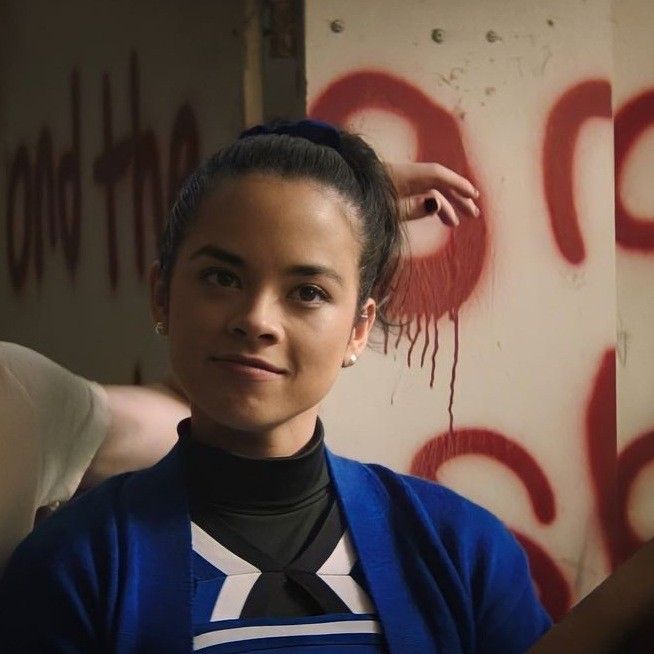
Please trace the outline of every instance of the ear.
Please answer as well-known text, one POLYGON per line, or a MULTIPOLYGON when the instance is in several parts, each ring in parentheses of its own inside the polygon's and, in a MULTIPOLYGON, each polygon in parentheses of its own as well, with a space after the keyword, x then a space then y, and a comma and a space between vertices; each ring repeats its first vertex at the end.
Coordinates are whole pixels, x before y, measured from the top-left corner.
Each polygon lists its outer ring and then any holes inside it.
POLYGON ((346 361, 352 355, 360 356, 366 346, 370 332, 374 326, 376 315, 376 301, 372 298, 368 298, 361 309, 357 314, 352 330, 345 357, 346 361))
POLYGON ((168 290, 162 275, 159 261, 155 261, 150 268, 149 277, 150 303, 150 310, 152 319, 155 323, 160 322, 167 323, 168 313, 168 290))

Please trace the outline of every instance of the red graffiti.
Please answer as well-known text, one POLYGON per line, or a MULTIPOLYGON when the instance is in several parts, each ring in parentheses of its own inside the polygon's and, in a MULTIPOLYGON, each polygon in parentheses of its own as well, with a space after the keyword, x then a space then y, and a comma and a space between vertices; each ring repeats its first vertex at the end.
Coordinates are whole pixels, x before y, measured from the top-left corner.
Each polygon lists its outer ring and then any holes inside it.
POLYGON ((133 215, 136 269, 140 278, 144 275, 145 265, 144 219, 143 205, 146 182, 149 178, 151 206, 153 221, 153 232, 156 237, 161 234, 163 227, 163 203, 161 173, 159 161, 160 157, 156 138, 152 129, 145 129, 141 127, 140 113, 140 89, 138 63, 136 54, 132 53, 130 60, 130 111, 132 127, 132 143, 133 153, 132 176, 133 215))
POLYGON ((7 250, 10 278, 13 288, 19 288, 23 284, 27 274, 33 229, 32 221, 28 220, 23 221, 24 232, 22 238, 22 248, 16 248, 16 236, 17 226, 15 216, 15 212, 18 190, 22 184, 23 190, 23 213, 26 217, 32 214, 32 183, 31 166, 27 146, 21 145, 16 152, 9 172, 6 216, 7 250))
POLYGON ((55 247, 57 235, 56 227, 57 223, 55 204, 55 194, 52 138, 45 128, 41 133, 37 146, 37 155, 34 184, 35 189, 34 212, 35 260, 36 275, 38 283, 42 280, 43 272, 43 212, 45 208, 47 216, 47 228, 50 246, 55 247))
POLYGON ((80 252, 81 218, 82 195, 80 153, 81 148, 80 105, 79 77, 77 71, 73 71, 71 78, 72 122, 73 144, 71 149, 61 156, 57 178, 57 201, 58 205, 63 249, 68 269, 73 278, 77 270, 80 252), (67 208, 69 204, 71 208, 70 217, 67 208))
MULTIPOLYGON (((556 515, 555 495, 547 477, 533 456, 519 444, 500 434, 486 429, 464 429, 439 435, 427 441, 414 456, 410 470, 411 474, 437 481, 439 468, 447 461, 463 455, 472 454, 489 457, 507 467, 520 479, 528 494, 533 512, 542 524, 552 524, 556 515)), ((548 553, 539 545, 522 534, 513 532, 524 547, 529 557, 531 572, 538 586, 543 603, 553 619, 559 619, 569 610, 571 603, 571 592, 565 577, 548 553)))
POLYGON ((107 225, 107 236, 109 277, 112 288, 116 288, 118 281, 118 254, 116 224, 115 195, 115 186, 127 169, 131 158, 131 142, 127 137, 114 145, 113 130, 111 88, 109 73, 103 74, 102 95, 103 119, 103 140, 104 152, 94 161, 93 172, 94 181, 105 188, 105 205, 107 225))
POLYGON ((630 152, 644 131, 654 124, 654 89, 650 89, 627 102, 616 114, 614 126, 615 132, 615 196, 616 240, 625 249, 647 251, 654 250, 654 221, 635 217, 626 207, 622 198, 621 189, 625 163, 630 152))
POLYGON ((556 622, 563 618, 572 605, 572 595, 570 587, 562 572, 554 562, 551 556, 538 543, 514 529, 513 533, 528 555, 530 571, 538 589, 541 600, 552 618, 556 622))
POLYGON ((508 467, 520 480, 527 491, 535 514, 540 522, 548 524, 554 520, 556 511, 553 490, 546 476, 532 455, 519 444, 500 434, 486 429, 460 429, 453 433, 442 434, 431 439, 419 449, 412 460, 411 473, 429 479, 437 479, 437 471, 444 462, 463 455, 473 454, 486 456, 508 467))
POLYGON ((78 70, 73 70, 70 83, 71 101, 72 146, 62 154, 55 169, 51 134, 49 128, 43 128, 38 139, 35 170, 33 170, 27 144, 22 144, 17 148, 9 171, 6 215, 7 255, 10 279, 13 288, 19 290, 25 285, 29 272, 29 260, 34 252, 36 278, 40 282, 43 271, 43 217, 44 199, 47 212, 49 243, 54 246, 59 232, 67 268, 74 279, 79 261, 82 216, 81 211, 82 197, 80 163, 81 138, 80 115, 80 86, 78 70), (16 211, 18 189, 23 186, 23 203, 21 216, 16 211), (22 230, 22 240, 20 246, 16 242, 22 230))
MULTIPOLYGON (((645 543, 634 531, 629 523, 628 512, 629 493, 635 479, 642 469, 654 460, 654 431, 647 432, 634 440, 617 456, 616 451, 616 378, 615 351, 609 348, 601 357, 588 402, 585 425, 586 447, 596 508, 601 530, 601 536, 612 571, 645 543)), ((502 435, 486 429, 460 429, 455 432, 442 434, 428 440, 416 453, 411 464, 410 473, 436 481, 438 469, 445 461, 467 454, 475 454, 485 456, 506 466, 520 479, 528 493, 534 514, 541 523, 549 524, 555 520, 555 501, 552 488, 545 474, 533 457, 518 444, 502 435)), ((525 536, 515 532, 527 551, 534 576, 541 590, 544 604, 554 618, 564 615, 570 606, 571 596, 565 577, 548 554, 538 545, 529 541, 525 536)))
POLYGON ((453 361, 451 371, 450 385, 449 386, 450 392, 448 405, 449 425, 449 431, 451 435, 454 430, 454 416, 453 411, 455 387, 456 376, 456 372, 459 354, 459 319, 458 312, 453 310, 450 314, 454 329, 454 346, 453 361))
POLYGON ((616 483, 617 479, 616 456, 617 445, 616 440, 617 427, 616 422, 616 381, 615 350, 609 349, 603 356, 595 379, 586 414, 586 443, 593 491, 599 519, 602 529, 602 536, 612 569, 619 563, 619 535, 616 529, 616 483))
POLYGON ((588 407, 586 420, 588 453, 594 494, 599 518, 602 528, 602 536, 611 569, 614 569, 632 555, 644 542, 635 532, 629 522, 628 510, 629 494, 634 481, 643 468, 654 460, 654 430, 637 436, 618 454, 617 449, 616 400, 616 374, 615 351, 610 348, 602 358, 588 407))
POLYGON ((168 206, 172 206, 177 194, 186 178, 190 175, 197 166, 200 159, 200 148, 197 123, 191 106, 187 102, 178 109, 174 122, 170 142, 168 184, 168 206))
MULTIPOLYGON (((75 280, 81 251, 82 221, 81 101, 79 72, 76 68, 70 76, 72 142, 69 149, 60 155, 56 164, 51 131, 46 127, 41 130, 36 147, 36 163, 32 165, 28 144, 23 143, 17 149, 8 170, 6 218, 6 241, 9 276, 13 288, 18 291, 25 287, 30 273, 30 262, 33 258, 36 281, 40 282, 43 276, 45 231, 52 248, 60 243, 71 278, 75 280)), ((115 188, 131 170, 134 254, 137 274, 142 278, 145 270, 145 198, 149 200, 148 210, 153 216, 151 231, 153 242, 159 237, 163 226, 164 206, 170 204, 183 180, 199 163, 199 142, 197 122, 190 106, 183 103, 177 111, 170 139, 168 185, 163 185, 158 141, 153 130, 142 126, 140 106, 140 84, 137 54, 131 53, 129 70, 129 100, 131 132, 115 142, 113 130, 113 111, 110 75, 103 74, 101 100, 103 132, 103 152, 93 161, 93 180, 105 190, 106 233, 109 281, 112 288, 117 288, 119 276, 115 188)))
POLYGON ((553 107, 547 120, 543 142, 543 176, 545 198, 547 203, 552 229, 557 246, 564 259, 573 264, 581 264, 585 258, 585 250, 574 201, 574 158, 577 139, 582 126, 591 118, 611 118, 611 87, 607 80, 589 80, 580 83, 567 90, 553 107))
POLYGON ((197 124, 192 110, 188 104, 183 104, 177 112, 170 141, 169 178, 167 193, 164 198, 159 148, 153 130, 141 127, 140 108, 140 86, 137 54, 131 53, 129 72, 129 94, 131 125, 131 133, 114 143, 112 116, 111 80, 107 72, 103 77, 103 89, 102 93, 104 152, 95 159, 93 170, 95 182, 105 188, 109 277, 112 288, 117 288, 119 278, 115 199, 115 186, 125 177, 130 166, 131 170, 135 267, 139 278, 144 276, 146 255, 145 250, 144 199, 147 182, 153 218, 151 232, 154 240, 158 239, 163 227, 163 206, 172 202, 182 181, 199 164, 199 144, 197 124))
POLYGON ((618 489, 617 496, 618 528, 621 538, 616 547, 615 558, 619 562, 627 559, 640 547, 646 542, 634 531, 629 521, 628 510, 629 496, 632 485, 639 473, 650 463, 654 461, 654 431, 650 431, 639 436, 629 443, 620 454, 618 458, 618 489))
MULTIPOLYGON (((439 344, 437 321, 447 311, 455 326, 455 353, 450 384, 449 431, 428 440, 413 457, 411 473, 436 480, 439 467, 446 461, 465 454, 484 455, 508 467, 521 481, 527 491, 534 514, 542 524, 551 524, 556 518, 555 497, 549 480, 535 459, 521 445, 489 429, 454 429, 452 412, 458 350, 458 310, 480 279, 486 247, 486 225, 467 221, 438 252, 405 261, 401 266, 389 315, 402 323, 394 347, 404 338, 408 341, 407 363, 410 367, 420 335, 424 336, 419 360, 422 367, 431 346, 432 383, 439 344)), ((609 348, 601 357, 587 402, 584 435, 592 487, 604 548, 612 570, 643 543, 628 523, 627 506, 630 489, 637 475, 654 457, 654 432, 648 432, 631 443, 618 457, 616 447, 616 410, 615 351, 609 348)), ((458 125, 454 119, 419 90, 404 81, 384 72, 355 71, 337 80, 320 93, 310 107, 312 116, 345 125, 354 114, 367 109, 387 110, 405 120, 415 129, 419 161, 438 160, 470 177, 470 171, 464 155, 458 125)), ((548 116, 544 134, 542 155, 544 191, 556 247, 569 264, 583 264, 586 253, 575 204, 574 159, 580 131, 590 118, 611 119, 611 88, 608 80, 596 79, 576 83, 557 100, 548 116)), ((551 556, 538 544, 516 530, 515 535, 527 551, 533 575, 550 614, 560 620, 572 603, 571 585, 551 556)), ((642 133, 654 122, 654 91, 645 92, 625 105, 616 116, 616 182, 619 190, 626 158, 642 133)), ((626 248, 654 250, 654 223, 631 215, 624 207, 618 191, 616 202, 616 240, 626 248)))
MULTIPOLYGON (((437 320, 446 312, 455 318, 460 307, 469 297, 480 278, 486 257, 486 224, 481 220, 463 222, 459 228, 451 233, 447 242, 439 251, 422 256, 413 256, 400 266, 395 282, 396 289, 386 313, 393 319, 405 323, 398 335, 396 348, 405 331, 410 345, 407 364, 411 365, 411 353, 419 334, 424 330, 424 345, 421 361, 423 366, 428 345, 432 343, 432 372, 430 384, 434 383, 435 357, 438 346, 437 320), (415 325, 416 333, 411 338, 410 325, 415 325), (417 279, 419 284, 411 283, 417 279)), ((415 131, 418 146, 417 161, 438 161, 469 178, 474 178, 464 151, 459 125, 449 112, 439 106, 419 89, 398 77, 379 71, 355 71, 333 82, 311 102, 309 113, 316 118, 343 125, 357 112, 368 109, 375 109, 390 112, 407 121, 415 131)), ((455 360, 452 375, 454 379, 456 364, 455 360)))

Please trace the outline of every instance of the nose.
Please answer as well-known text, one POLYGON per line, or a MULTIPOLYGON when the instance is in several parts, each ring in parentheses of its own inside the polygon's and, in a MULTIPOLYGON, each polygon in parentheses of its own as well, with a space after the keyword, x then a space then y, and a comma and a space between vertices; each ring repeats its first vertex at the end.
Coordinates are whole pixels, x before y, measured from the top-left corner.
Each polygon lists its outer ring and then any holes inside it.
POLYGON ((227 328, 231 335, 240 339, 248 341, 248 345, 255 347, 261 345, 263 341, 267 344, 277 343, 281 339, 282 329, 278 306, 275 298, 267 296, 262 293, 243 298, 243 302, 239 304, 234 313, 228 321, 227 328))

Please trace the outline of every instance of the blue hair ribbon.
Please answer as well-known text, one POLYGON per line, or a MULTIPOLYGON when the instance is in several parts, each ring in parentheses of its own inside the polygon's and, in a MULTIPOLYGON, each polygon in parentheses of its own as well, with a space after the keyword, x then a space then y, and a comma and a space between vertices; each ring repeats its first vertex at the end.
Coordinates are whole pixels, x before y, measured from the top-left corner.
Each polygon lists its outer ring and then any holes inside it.
POLYGON ((330 124, 325 122, 309 119, 292 122, 282 122, 266 125, 258 125, 244 131, 240 134, 239 139, 246 138, 252 136, 276 134, 303 138, 316 144, 330 147, 340 153, 340 135, 338 130, 330 124))

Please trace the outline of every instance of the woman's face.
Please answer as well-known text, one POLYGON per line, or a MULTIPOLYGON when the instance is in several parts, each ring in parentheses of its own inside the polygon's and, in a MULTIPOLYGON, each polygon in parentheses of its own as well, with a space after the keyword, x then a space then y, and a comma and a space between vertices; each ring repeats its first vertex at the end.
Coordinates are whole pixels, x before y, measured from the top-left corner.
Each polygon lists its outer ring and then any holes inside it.
POLYGON ((253 173, 226 179, 203 199, 185 241, 181 244, 171 277, 166 306, 162 283, 155 271, 153 289, 155 317, 167 323, 172 368, 189 398, 194 416, 201 415, 204 422, 235 430, 258 431, 275 428, 318 406, 333 384, 344 361, 364 348, 375 314, 374 300, 368 299, 362 312, 357 310, 359 244, 352 226, 357 219, 337 192, 314 181, 282 178, 272 174, 253 173), (275 368, 271 371, 224 360, 238 356, 253 357, 275 368))

